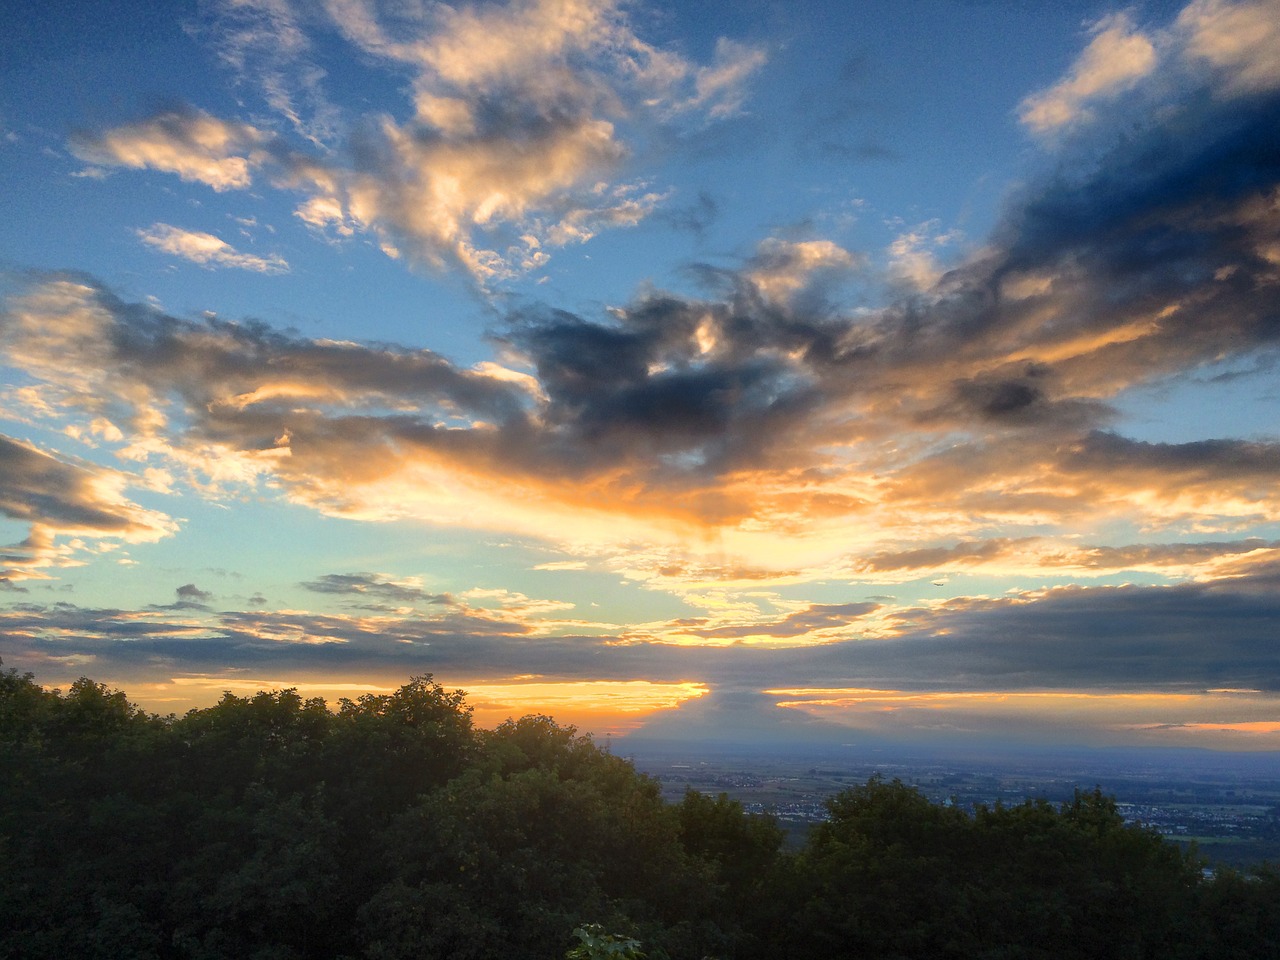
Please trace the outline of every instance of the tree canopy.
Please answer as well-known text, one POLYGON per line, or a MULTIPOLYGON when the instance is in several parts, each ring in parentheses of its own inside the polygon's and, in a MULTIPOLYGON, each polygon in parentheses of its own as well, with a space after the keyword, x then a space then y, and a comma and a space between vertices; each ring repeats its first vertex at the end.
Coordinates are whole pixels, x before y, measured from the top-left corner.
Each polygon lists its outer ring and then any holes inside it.
POLYGON ((104 685, 82 678, 64 692, 43 689, 30 674, 0 672, 0 958, 347 960, 550 960, 563 957, 732 958, 1175 958, 1280 957, 1280 877, 1273 870, 1205 877, 1196 858, 1120 817, 1111 799, 1094 790, 1057 807, 1041 801, 969 812, 932 803, 908 785, 877 778, 830 799, 829 816, 797 854, 783 853, 783 832, 771 818, 749 816, 731 799, 689 792, 679 804, 664 804, 657 783, 566 725, 536 715, 477 730, 462 696, 423 675, 392 693, 329 705, 287 689, 222 700, 178 718, 150 715, 104 685))

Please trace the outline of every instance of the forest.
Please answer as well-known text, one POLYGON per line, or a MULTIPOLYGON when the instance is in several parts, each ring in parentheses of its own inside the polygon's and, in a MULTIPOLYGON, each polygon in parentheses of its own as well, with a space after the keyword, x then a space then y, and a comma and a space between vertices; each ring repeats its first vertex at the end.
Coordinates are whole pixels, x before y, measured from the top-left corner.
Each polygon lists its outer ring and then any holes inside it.
POLYGON ((287 689, 240 697, 227 692, 216 705, 178 717, 149 714, 103 684, 82 678, 65 691, 45 689, 30 675, 0 668, 0 958, 83 958, 309 960, 639 960, 803 960, 837 957, 913 960, 1280 958, 1280 873, 1264 864, 1249 872, 1205 872, 1198 857, 1119 817, 1113 800, 1094 789, 1058 806, 1041 801, 967 811, 931 802, 909 786, 877 777, 830 800, 830 815, 795 853, 785 850, 779 825, 727 799, 689 791, 680 803, 664 803, 657 783, 577 732, 544 716, 529 716, 486 730, 475 727, 463 694, 417 676, 393 693, 328 704, 287 689))

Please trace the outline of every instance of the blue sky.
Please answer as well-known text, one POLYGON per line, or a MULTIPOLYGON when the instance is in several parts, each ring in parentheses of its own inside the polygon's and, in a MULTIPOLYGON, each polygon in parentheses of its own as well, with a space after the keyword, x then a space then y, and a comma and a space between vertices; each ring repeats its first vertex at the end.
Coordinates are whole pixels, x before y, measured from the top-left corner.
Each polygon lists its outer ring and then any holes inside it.
POLYGON ((0 658, 52 686, 87 673, 166 713, 260 687, 294 686, 332 699, 392 687, 421 672, 468 691, 479 720, 545 711, 599 733, 643 730, 858 740, 1173 744, 1249 750, 1280 747, 1276 346, 1280 317, 1280 5, 1270 2, 658 4, 557 0, 461 5, 365 0, 214 0, 168 7, 63 3, 6 13, 0 57, 0 536, 0 658))

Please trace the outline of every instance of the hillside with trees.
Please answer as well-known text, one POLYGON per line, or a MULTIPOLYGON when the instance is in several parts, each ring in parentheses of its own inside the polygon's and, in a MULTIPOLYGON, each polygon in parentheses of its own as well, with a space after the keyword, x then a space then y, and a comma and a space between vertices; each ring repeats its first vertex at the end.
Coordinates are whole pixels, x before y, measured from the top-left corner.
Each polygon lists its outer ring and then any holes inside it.
POLYGON ((1139 826, 1125 824, 1111 799, 1095 791, 1056 807, 1043 802, 965 811, 932 803, 908 786, 875 778, 832 799, 829 818, 796 854, 784 853, 782 829, 725 798, 689 792, 679 804, 663 803, 657 783, 569 728, 539 715, 477 730, 462 695, 419 676, 392 694, 340 701, 336 708, 288 690, 233 696, 179 718, 146 714, 119 692, 84 678, 64 692, 45 690, 28 674, 0 670, 0 958, 82 958, 312 960, 545 960, 646 955, 650 960, 874 958, 1280 958, 1280 876, 1272 869, 1204 876, 1200 861, 1139 826))

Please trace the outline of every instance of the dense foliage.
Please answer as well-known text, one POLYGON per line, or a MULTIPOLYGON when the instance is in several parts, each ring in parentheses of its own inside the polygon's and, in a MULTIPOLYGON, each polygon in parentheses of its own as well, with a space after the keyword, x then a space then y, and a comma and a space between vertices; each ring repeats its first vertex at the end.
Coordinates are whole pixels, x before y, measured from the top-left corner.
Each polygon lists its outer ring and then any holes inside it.
POLYGON ((768 818, 749 817, 733 800, 690 792, 679 805, 664 804, 655 782, 547 717, 527 717, 490 731, 476 730, 461 695, 418 677, 393 694, 341 701, 337 711, 289 690, 236 697, 179 718, 150 716, 100 684, 83 679, 61 694, 11 670, 0 672, 0 958, 256 958, 260 960, 445 958, 471 960, 615 956, 754 958, 1280 958, 1280 876, 1271 871, 1203 877, 1199 863, 1147 830, 1123 823, 1111 801, 1095 791, 1059 808, 1042 803, 967 812, 931 803, 907 786, 875 779, 830 801, 831 815, 796 856, 782 853, 783 832, 768 818))

